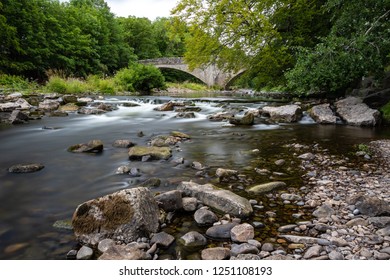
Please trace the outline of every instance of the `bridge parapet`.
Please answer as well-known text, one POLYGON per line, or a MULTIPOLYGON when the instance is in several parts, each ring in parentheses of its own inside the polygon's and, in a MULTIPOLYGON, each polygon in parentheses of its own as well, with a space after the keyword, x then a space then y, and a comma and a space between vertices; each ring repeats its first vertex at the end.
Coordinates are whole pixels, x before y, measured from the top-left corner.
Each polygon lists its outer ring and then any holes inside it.
POLYGON ((143 64, 164 65, 178 65, 185 64, 184 59, 181 57, 164 57, 162 58, 150 59, 142 60, 138 61, 143 64))

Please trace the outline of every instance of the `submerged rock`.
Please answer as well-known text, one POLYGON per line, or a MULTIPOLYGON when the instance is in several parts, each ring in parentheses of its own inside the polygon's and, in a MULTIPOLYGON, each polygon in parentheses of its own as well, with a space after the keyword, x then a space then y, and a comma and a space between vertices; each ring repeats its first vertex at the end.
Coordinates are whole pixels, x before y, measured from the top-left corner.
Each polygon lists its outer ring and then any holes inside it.
POLYGON ((260 194, 271 191, 277 188, 285 187, 286 185, 286 183, 278 181, 274 182, 272 182, 258 185, 251 187, 247 189, 247 192, 256 194, 260 194))
POLYGON ((252 207, 250 203, 247 199, 236 194, 228 190, 218 189, 214 186, 212 184, 200 185, 193 182, 183 182, 179 185, 178 189, 183 191, 186 196, 194 197, 201 201, 203 204, 223 213, 227 213, 235 216, 244 218, 250 216, 253 211, 252 207))
POLYGON ((152 233, 156 233, 159 227, 159 209, 155 200, 152 194, 148 189, 139 187, 139 188, 121 190, 115 193, 82 203, 76 209, 73 215, 72 223, 77 239, 84 243, 94 245, 103 239, 110 238, 114 240, 128 243, 136 240, 141 237, 149 237, 152 233))
POLYGON ((183 244, 185 247, 196 248, 205 246, 207 243, 207 239, 201 234, 195 231, 191 231, 182 236, 179 240, 179 242, 183 244))
POLYGON ((44 167, 45 166, 39 163, 32 163, 30 164, 19 164, 11 166, 8 170, 11 173, 30 173, 39 171, 43 169, 44 167))

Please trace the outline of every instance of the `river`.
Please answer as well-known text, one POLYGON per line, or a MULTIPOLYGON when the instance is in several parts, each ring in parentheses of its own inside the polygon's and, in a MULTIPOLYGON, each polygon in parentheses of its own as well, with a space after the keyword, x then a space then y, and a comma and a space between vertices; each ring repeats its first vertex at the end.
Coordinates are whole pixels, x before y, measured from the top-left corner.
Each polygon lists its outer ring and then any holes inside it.
MULTIPOLYGON (((178 182, 186 180, 194 180, 200 183, 206 183, 214 180, 212 175, 218 167, 234 169, 250 176, 258 183, 264 178, 256 177, 253 171, 255 167, 273 170, 275 159, 289 159, 285 145, 295 143, 311 145, 317 143, 332 153, 349 156, 353 153, 355 144, 366 143, 372 140, 390 137, 390 129, 385 127, 375 128, 364 128, 341 125, 318 125, 306 116, 301 122, 293 124, 259 124, 249 127, 226 127, 220 122, 212 122, 207 119, 207 115, 221 111, 221 100, 225 103, 228 99, 206 98, 194 99, 195 105, 201 108, 194 119, 186 119, 174 118, 176 112, 159 112, 152 109, 172 98, 166 97, 119 97, 106 98, 105 102, 122 104, 131 101, 139 104, 138 108, 119 105, 119 109, 102 115, 81 115, 72 113, 67 117, 45 117, 27 124, 0 128, 0 259, 65 259, 67 252, 77 245, 71 230, 53 228, 55 221, 70 219, 76 207, 82 202, 126 188, 132 187, 152 177, 159 177, 163 182, 161 186, 151 191, 158 193, 176 188, 178 182), (191 140, 180 144, 172 156, 185 158, 185 165, 176 166, 169 162, 129 162, 126 149, 112 147, 112 143, 119 139, 129 139, 140 145, 146 145, 152 136, 170 133, 173 129, 191 135, 191 140), (96 155, 76 154, 66 151, 69 146, 80 143, 85 143, 93 139, 101 139, 105 145, 103 153, 96 155), (19 163, 42 163, 46 167, 39 172, 26 174, 14 174, 6 172, 9 167, 19 163), (115 170, 122 165, 129 165, 138 169, 141 176, 132 178, 127 175, 116 175, 115 170), (209 167, 209 177, 197 177, 194 170, 190 166, 195 160, 209 167), (141 130, 145 137, 137 136, 141 130), (255 148, 258 152, 252 153, 255 148)), ((292 187, 299 187, 301 174, 292 167, 275 171, 283 171, 289 175, 285 180, 292 187)), ((267 104, 248 100, 234 104, 237 100, 231 99, 229 104, 251 108, 257 108, 267 104)), ((247 195, 238 188, 233 191, 247 195)), ((263 233, 258 239, 265 238, 263 233)))

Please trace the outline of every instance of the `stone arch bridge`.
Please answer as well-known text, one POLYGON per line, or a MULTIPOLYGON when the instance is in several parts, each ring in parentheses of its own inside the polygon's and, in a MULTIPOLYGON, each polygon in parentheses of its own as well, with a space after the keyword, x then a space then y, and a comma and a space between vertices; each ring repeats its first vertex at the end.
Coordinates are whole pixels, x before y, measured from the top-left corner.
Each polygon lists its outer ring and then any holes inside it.
POLYGON ((173 69, 185 72, 197 78, 203 82, 210 87, 215 86, 219 86, 225 89, 228 88, 232 81, 246 71, 244 69, 237 72, 227 72, 218 68, 216 65, 212 64, 203 67, 190 70, 188 65, 184 61, 183 57, 173 57, 167 58, 163 58, 151 59, 144 60, 140 60, 139 63, 146 64, 150 64, 155 66, 161 69, 173 69))

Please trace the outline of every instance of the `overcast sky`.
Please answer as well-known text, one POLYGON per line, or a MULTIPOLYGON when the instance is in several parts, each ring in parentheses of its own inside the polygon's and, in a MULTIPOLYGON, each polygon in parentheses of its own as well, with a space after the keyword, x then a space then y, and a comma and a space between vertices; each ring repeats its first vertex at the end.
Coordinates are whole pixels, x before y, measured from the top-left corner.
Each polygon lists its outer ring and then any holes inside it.
MULTIPOLYGON (((170 16, 170 11, 175 7, 179 0, 105 0, 105 1, 111 9, 111 12, 118 16, 126 17, 130 15, 138 17, 146 17, 152 20, 156 19, 158 17, 166 17, 170 16)), ((63 2, 70 0, 59 0, 63 2)))

